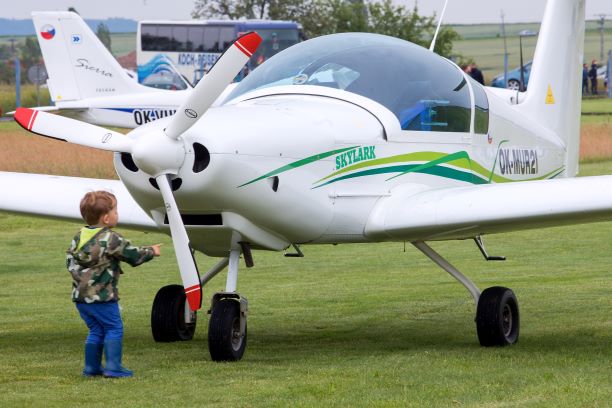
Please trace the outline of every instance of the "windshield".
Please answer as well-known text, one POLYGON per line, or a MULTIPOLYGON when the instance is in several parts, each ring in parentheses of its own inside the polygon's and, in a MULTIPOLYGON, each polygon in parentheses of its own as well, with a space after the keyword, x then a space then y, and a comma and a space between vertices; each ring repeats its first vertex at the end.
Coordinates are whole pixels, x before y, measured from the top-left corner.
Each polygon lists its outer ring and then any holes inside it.
POLYGON ((299 34, 297 29, 263 29, 257 28, 253 31, 256 31, 262 39, 262 42, 250 60, 254 68, 278 53, 299 42, 299 34))
POLYGON ((346 33, 319 37, 296 45, 276 55, 244 79, 229 96, 227 101, 253 90, 282 85, 310 85, 330 87, 347 91, 372 99, 385 106, 396 115, 403 129, 410 130, 469 132, 471 111, 469 91, 463 75, 453 64, 424 48, 402 40, 376 34, 346 33))

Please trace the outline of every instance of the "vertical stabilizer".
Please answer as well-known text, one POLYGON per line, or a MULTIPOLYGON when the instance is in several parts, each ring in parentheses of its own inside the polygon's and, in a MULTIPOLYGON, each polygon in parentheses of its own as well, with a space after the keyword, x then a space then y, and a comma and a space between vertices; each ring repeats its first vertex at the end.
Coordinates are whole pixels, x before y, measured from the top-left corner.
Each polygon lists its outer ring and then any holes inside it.
POLYGON ((518 109, 535 120, 554 131, 566 145, 566 176, 571 177, 577 175, 579 155, 582 69, 585 21, 585 0, 548 0, 540 30, 526 94, 518 109))
POLYGON ((51 97, 55 102, 70 101, 88 98, 149 91, 150 89, 140 85, 130 78, 114 57, 104 46, 82 19, 77 13, 67 12, 33 12, 32 16, 45 65, 49 75, 48 83, 51 97))

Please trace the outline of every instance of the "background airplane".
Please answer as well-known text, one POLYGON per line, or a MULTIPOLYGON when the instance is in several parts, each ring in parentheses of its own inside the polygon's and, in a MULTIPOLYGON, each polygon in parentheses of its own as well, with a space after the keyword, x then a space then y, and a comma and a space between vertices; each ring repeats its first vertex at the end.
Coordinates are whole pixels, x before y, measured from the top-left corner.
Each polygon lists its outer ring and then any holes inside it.
POLYGON ((32 16, 43 58, 49 75, 48 84, 51 98, 56 106, 36 108, 40 110, 49 111, 95 124, 128 128, 133 128, 161 118, 171 116, 192 90, 186 81, 188 89, 176 91, 157 89, 139 84, 129 76, 78 14, 71 12, 33 12, 32 16))
POLYGON ((419 46, 385 36, 350 33, 321 37, 301 43, 275 56, 253 72, 234 89, 222 106, 210 108, 256 47, 258 39, 253 33, 236 41, 177 110, 178 114, 137 128, 125 136, 94 125, 28 109, 17 110, 16 119, 25 129, 46 136, 115 152, 115 166, 121 181, 100 180, 5 173, 0 174, 0 189, 16 192, 0 198, 0 210, 80 220, 77 204, 85 190, 106 188, 118 195, 122 224, 148 229, 158 228, 172 236, 185 292, 162 287, 153 303, 152 322, 154 337, 159 341, 191 339, 201 301, 201 287, 227 266, 226 290, 212 295, 208 340, 212 360, 239 360, 246 349, 248 302, 237 290, 240 255, 248 267, 253 265, 253 249, 278 251, 303 244, 409 241, 467 288, 476 303, 476 328, 482 346, 508 345, 518 341, 520 321, 517 298, 509 288, 496 286, 480 291, 477 286, 430 247, 425 241, 473 238, 486 256, 481 235, 539 227, 612 219, 612 176, 572 178, 578 171, 580 75, 584 29, 584 1, 549 0, 543 21, 528 92, 514 105, 471 80, 458 66, 419 46), (200 278, 191 248, 222 259, 200 278), (41 194, 50 197, 43 207, 34 199, 41 194))

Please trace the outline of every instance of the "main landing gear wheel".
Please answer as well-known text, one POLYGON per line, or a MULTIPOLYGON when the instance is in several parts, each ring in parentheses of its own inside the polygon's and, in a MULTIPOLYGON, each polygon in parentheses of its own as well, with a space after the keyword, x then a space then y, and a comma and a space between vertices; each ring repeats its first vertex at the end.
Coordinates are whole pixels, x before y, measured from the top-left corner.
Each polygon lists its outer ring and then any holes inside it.
POLYGON ((485 347, 496 346, 504 346, 517 343, 519 335, 519 312, 517 299, 512 290, 504 287, 490 287, 483 291, 478 302, 476 318, 477 331, 480 344, 485 347))
POLYGON ((183 286, 179 285, 168 285, 160 289, 156 295, 153 303, 151 317, 151 325, 154 341, 161 342, 185 341, 192 339, 196 328, 197 316, 195 312, 191 312, 187 303, 183 286), (186 307, 187 313, 191 313, 190 318, 191 322, 186 322, 186 307))
POLYGON ((240 301, 232 299, 222 299, 214 304, 211 314, 209 325, 208 339, 210 355, 213 361, 236 361, 241 359, 245 351, 247 340, 247 333, 246 320, 244 326, 244 333, 241 332, 241 318, 240 301))

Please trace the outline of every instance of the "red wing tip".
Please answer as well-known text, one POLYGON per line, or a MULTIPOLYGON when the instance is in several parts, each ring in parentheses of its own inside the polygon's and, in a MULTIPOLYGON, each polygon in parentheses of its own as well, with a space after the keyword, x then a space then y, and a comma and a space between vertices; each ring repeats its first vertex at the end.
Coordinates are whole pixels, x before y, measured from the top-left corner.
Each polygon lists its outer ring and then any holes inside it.
POLYGON ((185 292, 189 306, 192 311, 198 311, 201 307, 201 289, 200 285, 195 285, 185 289, 185 292))
POLYGON ((15 121, 16 121, 23 127, 29 130, 32 128, 29 125, 32 117, 36 111, 32 109, 26 108, 18 107, 15 112, 14 117, 15 121))
POLYGON ((242 46, 251 56, 254 53, 262 41, 262 39, 256 32, 252 32, 246 34, 238 39, 237 41, 241 47, 242 46))

